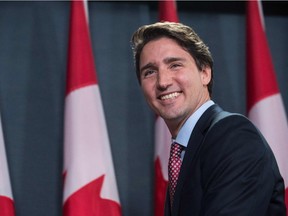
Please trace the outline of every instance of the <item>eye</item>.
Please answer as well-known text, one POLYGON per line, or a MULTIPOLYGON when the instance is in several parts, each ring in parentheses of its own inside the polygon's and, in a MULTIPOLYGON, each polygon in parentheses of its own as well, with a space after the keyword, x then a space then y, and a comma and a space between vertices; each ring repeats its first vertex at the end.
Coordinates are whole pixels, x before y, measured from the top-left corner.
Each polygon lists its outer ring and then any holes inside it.
POLYGON ((156 74, 156 70, 150 69, 148 69, 144 71, 143 74, 144 77, 148 77, 154 74, 155 72, 156 74))
POLYGON ((172 64, 171 64, 170 68, 172 69, 176 69, 182 66, 180 63, 174 63, 172 64))

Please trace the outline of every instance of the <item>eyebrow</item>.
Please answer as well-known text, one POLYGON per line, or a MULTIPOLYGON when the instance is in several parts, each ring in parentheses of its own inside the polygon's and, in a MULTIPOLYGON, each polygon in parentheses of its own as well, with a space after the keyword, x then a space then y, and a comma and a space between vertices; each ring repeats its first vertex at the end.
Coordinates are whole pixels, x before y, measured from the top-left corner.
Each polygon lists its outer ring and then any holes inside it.
POLYGON ((186 59, 185 58, 177 57, 168 57, 164 59, 164 63, 167 64, 172 63, 170 62, 181 61, 186 61, 186 59))
MULTIPOLYGON (((177 61, 186 61, 186 59, 185 58, 177 57, 168 57, 164 59, 164 63, 167 64, 177 61)), ((154 68, 157 66, 153 63, 148 63, 141 68, 140 69, 140 74, 146 69, 150 68, 154 68)))
MULTIPOLYGON (((186 61, 186 60, 185 58, 177 57, 168 57, 164 59, 164 63, 167 64, 172 63, 170 62, 181 61, 186 61)), ((140 67, 140 72, 141 72, 146 69, 148 68, 155 67, 157 66, 153 63, 148 63, 145 65, 141 68, 140 67)))

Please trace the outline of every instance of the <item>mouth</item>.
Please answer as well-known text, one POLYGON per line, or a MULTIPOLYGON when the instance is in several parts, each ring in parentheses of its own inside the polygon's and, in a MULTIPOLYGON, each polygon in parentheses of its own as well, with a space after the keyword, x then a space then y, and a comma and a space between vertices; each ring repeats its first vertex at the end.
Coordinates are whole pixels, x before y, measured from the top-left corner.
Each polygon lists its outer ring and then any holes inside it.
POLYGON ((159 96, 158 99, 162 100, 162 101, 176 98, 182 93, 180 92, 175 92, 171 93, 164 95, 159 96))

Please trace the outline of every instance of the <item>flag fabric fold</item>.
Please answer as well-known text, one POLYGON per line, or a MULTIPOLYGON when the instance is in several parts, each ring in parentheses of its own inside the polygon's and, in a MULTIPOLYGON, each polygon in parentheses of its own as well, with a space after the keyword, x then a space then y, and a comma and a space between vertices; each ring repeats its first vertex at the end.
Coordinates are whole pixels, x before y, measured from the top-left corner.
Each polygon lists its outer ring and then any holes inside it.
POLYGON ((286 193, 286 206, 288 206, 288 161, 287 157, 288 151, 288 128, 287 119, 282 98, 278 86, 270 52, 265 32, 265 27, 261 1, 247 1, 246 37, 247 43, 247 68, 246 72, 247 84, 247 110, 249 119, 257 126, 267 140, 275 155, 280 171, 285 183, 286 193))
MULTIPOLYGON (((171 140, 171 135, 164 121, 161 117, 157 116, 155 124, 155 148, 154 167, 155 171, 154 198, 154 216, 164 216, 164 208, 167 188, 168 182, 168 164, 170 148, 171 140)), ((162 1, 159 1, 159 21, 163 21, 178 22, 178 17, 176 3, 174 0, 166 0, 162 1)))
POLYGON ((83 1, 71 1, 69 44, 68 53, 67 76, 64 122, 64 161, 63 176, 64 180, 63 203, 63 216, 121 216, 121 210, 114 169, 109 140, 100 93, 93 56, 91 40, 88 25, 88 15, 83 1))
POLYGON ((1 114, 0 116, 0 215, 7 216, 15 216, 14 203, 11 186, 9 173, 7 160, 5 146, 3 133, 1 119, 1 114))

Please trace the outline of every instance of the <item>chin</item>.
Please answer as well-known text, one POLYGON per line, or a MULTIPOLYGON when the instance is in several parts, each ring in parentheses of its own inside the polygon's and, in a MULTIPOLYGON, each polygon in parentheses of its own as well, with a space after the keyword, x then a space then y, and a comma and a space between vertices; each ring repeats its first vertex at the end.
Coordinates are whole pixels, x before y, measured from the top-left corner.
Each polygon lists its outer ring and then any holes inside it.
POLYGON ((162 113, 163 114, 159 114, 164 120, 168 120, 169 121, 179 119, 179 115, 172 114, 162 113))

